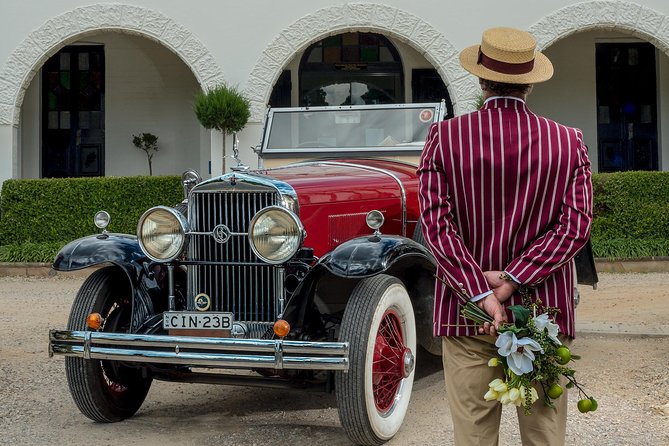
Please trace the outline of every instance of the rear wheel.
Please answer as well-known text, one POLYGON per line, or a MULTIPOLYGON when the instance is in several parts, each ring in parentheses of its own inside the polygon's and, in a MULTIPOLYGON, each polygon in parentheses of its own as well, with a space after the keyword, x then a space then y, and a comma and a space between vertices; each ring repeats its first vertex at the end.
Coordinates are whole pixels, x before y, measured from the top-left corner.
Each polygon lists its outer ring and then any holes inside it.
POLYGON ((353 291, 342 320, 340 340, 349 343, 349 354, 350 362, 348 372, 335 372, 336 395, 341 422, 349 437, 356 443, 366 445, 379 445, 392 438, 400 428, 407 410, 413 385, 416 342, 416 329, 411 301, 402 282, 388 275, 381 275, 362 280, 353 291))
MULTIPOLYGON (((124 365, 116 361, 85 359, 77 357, 65 357, 66 374, 71 394, 79 410, 90 419, 100 422, 114 422, 123 420, 135 414, 142 404, 151 385, 152 379, 143 375, 142 369, 124 365)), ((126 332, 130 324, 131 312, 131 289, 126 277, 118 268, 113 266, 100 269, 92 273, 83 284, 74 301, 68 323, 68 330, 79 331, 90 330, 85 323, 88 315, 95 312, 101 314, 104 322, 101 330, 109 332, 126 332)))

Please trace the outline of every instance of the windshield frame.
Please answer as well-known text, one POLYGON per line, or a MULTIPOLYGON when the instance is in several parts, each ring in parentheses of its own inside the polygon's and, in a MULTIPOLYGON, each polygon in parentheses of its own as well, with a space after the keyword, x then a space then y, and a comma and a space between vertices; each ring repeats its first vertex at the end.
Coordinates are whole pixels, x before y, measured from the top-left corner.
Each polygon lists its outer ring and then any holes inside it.
MULTIPOLYGON (((384 137, 383 144, 375 145, 362 145, 356 144, 341 146, 334 144, 319 144, 320 137, 310 141, 303 145, 287 144, 280 146, 274 143, 273 131, 277 131, 277 124, 284 125, 288 123, 295 125, 294 121, 307 116, 320 116, 321 120, 326 116, 340 121, 335 124, 356 125, 363 121, 363 118, 390 112, 397 111, 402 114, 404 120, 414 110, 422 123, 414 128, 427 135, 426 129, 433 123, 443 120, 446 109, 445 100, 437 103, 422 103, 400 104, 333 106, 302 107, 270 108, 267 112, 259 156, 307 156, 311 155, 324 156, 337 156, 341 154, 361 156, 377 156, 391 152, 395 154, 418 154, 423 150, 424 138, 407 142, 398 141, 393 138, 384 137), (431 110, 431 118, 428 113, 424 117, 430 117, 424 120, 420 113, 426 110, 431 110), (345 122, 348 118, 352 122, 345 122), (356 115, 358 120, 356 124, 356 115)), ((378 132, 378 137, 383 138, 383 132, 379 129, 367 128, 363 125, 352 129, 361 135, 367 130, 378 132)), ((414 127, 409 126, 404 130, 410 130, 414 127)), ((326 127, 331 130, 333 123, 326 127)), ((290 138, 295 139, 294 135, 290 133, 290 138)), ((371 133, 366 133, 367 139, 371 133)), ((297 139, 302 135, 298 134, 297 139)))

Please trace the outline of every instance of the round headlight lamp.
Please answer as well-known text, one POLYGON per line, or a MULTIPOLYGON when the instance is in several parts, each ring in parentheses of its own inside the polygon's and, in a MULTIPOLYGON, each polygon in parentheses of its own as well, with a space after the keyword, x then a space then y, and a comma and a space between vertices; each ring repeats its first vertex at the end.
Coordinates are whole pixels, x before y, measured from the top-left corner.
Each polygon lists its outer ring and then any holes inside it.
POLYGON ((304 238, 304 229, 298 217, 291 211, 279 206, 270 206, 258 212, 251 220, 248 237, 253 252, 265 262, 273 264, 280 264, 294 256, 301 246, 304 238))
POLYGON ((101 210, 96 213, 94 217, 94 225, 100 229, 105 230, 109 224, 111 219, 109 213, 103 210, 101 210))
POLYGON ((146 211, 141 217, 138 224, 137 234, 140 247, 146 256, 155 261, 164 262, 170 261, 178 257, 184 250, 186 246, 186 234, 188 226, 186 219, 177 210, 163 206, 157 206, 146 211))
POLYGON ((369 228, 373 230, 377 231, 381 228, 384 223, 385 219, 381 211, 375 210, 371 210, 373 211, 368 212, 366 216, 366 223, 369 228))

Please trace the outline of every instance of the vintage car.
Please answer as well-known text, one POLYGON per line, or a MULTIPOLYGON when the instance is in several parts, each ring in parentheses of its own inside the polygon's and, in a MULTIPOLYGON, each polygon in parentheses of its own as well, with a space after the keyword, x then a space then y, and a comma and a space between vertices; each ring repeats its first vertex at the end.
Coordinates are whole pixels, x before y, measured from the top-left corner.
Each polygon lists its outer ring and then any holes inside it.
POLYGON ((98 422, 116 422, 132 416, 142 405, 153 380, 257 386, 317 387, 335 393, 342 425, 353 443, 380 444, 395 436, 405 418, 414 380, 417 346, 438 354, 440 344, 431 336, 435 260, 421 242, 416 167, 402 158, 418 160, 429 126, 444 117, 444 103, 273 109, 268 112, 259 153, 264 165, 254 170, 238 164, 232 172, 204 181, 192 170, 183 175, 184 201, 174 206, 157 206, 146 211, 139 220, 136 235, 107 233, 109 214, 98 212, 95 223, 103 232, 71 242, 58 253, 52 268, 62 272, 100 265, 83 284, 73 304, 66 330, 50 330, 49 354, 65 356, 66 375, 74 401, 84 415, 98 422), (286 157, 303 160, 271 169, 268 164, 286 163, 286 157))

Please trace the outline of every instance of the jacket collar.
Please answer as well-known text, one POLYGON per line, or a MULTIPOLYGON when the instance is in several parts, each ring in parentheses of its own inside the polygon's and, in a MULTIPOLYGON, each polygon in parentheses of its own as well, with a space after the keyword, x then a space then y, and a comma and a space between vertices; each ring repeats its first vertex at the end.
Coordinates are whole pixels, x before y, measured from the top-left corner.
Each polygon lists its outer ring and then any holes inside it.
POLYGON ((526 111, 528 110, 527 106, 524 100, 520 98, 516 97, 508 96, 495 96, 487 99, 481 109, 488 109, 503 108, 519 110, 526 111))

